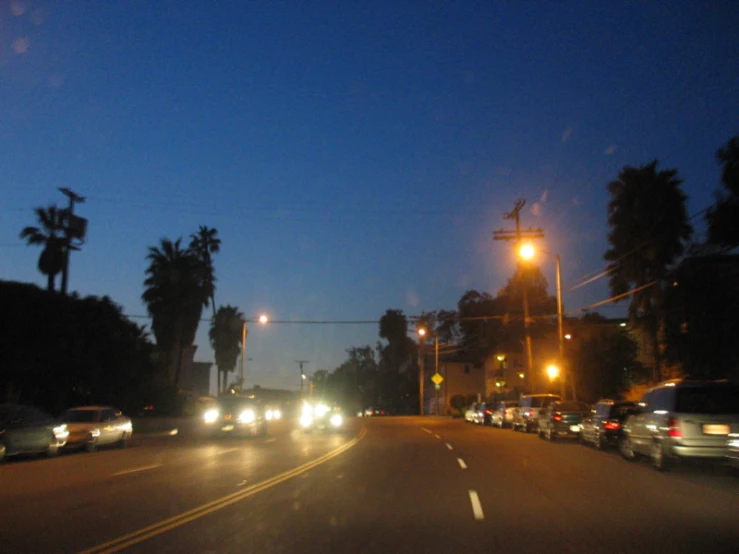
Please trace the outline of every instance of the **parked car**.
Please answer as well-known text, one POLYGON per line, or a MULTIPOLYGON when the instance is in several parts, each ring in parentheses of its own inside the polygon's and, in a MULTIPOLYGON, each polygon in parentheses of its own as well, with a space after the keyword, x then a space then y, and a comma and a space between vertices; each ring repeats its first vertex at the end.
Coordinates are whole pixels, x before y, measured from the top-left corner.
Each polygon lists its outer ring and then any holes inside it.
POLYGON ((66 424, 69 432, 66 448, 82 448, 92 452, 100 446, 113 445, 125 447, 133 432, 132 420, 116 408, 108 406, 82 406, 65 410, 60 416, 60 420, 66 424))
POLYGON ((44 453, 50 456, 56 455, 66 443, 68 435, 67 427, 42 409, 32 406, 9 404, 0 404, 0 461, 3 461, 6 457, 24 454, 39 454, 44 453))
POLYGON ((591 413, 591 406, 585 402, 575 401, 559 401, 551 403, 543 409, 538 420, 538 434, 540 438, 545 438, 551 441, 555 441, 559 438, 579 438, 580 434, 580 424, 585 417, 591 413))
POLYGON ((520 406, 519 401, 506 400, 494 403, 491 418, 491 425, 499 427, 499 428, 510 427, 513 421, 515 410, 520 406))
POLYGON ((727 445, 730 433, 739 428, 739 387, 726 381, 701 381, 685 379, 678 379, 662 383, 646 392, 639 405, 638 412, 628 417, 623 424, 623 435, 619 444, 620 453, 626 460, 633 460, 640 455, 648 456, 656 470, 666 470, 674 460, 685 458, 696 458, 725 459, 728 453, 727 445))
POLYGON ((496 402, 491 401, 481 403, 478 418, 478 423, 484 426, 487 425, 492 425, 492 416, 495 408, 496 402))
POLYGON ((466 422, 473 423, 478 423, 480 418, 480 404, 482 404, 478 402, 474 402, 469 405, 465 413, 464 417, 466 422))
POLYGON ((223 436, 228 435, 251 436, 261 436, 267 434, 267 424, 264 411, 258 402, 253 398, 236 395, 225 395, 217 398, 211 407, 205 409, 201 415, 201 431, 208 436, 223 436))
POLYGON ((519 406, 514 412, 514 416, 511 427, 514 431, 518 430, 529 432, 538 429, 538 420, 541 410, 547 407, 552 403, 561 400, 560 395, 548 394, 527 394, 521 396, 519 406))
POLYGON ((637 406, 635 402, 625 401, 618 402, 610 399, 600 399, 595 405, 591 414, 584 418, 580 426, 580 444, 591 444, 600 450, 610 446, 617 446, 622 434, 622 426, 625 419, 635 411, 637 406))

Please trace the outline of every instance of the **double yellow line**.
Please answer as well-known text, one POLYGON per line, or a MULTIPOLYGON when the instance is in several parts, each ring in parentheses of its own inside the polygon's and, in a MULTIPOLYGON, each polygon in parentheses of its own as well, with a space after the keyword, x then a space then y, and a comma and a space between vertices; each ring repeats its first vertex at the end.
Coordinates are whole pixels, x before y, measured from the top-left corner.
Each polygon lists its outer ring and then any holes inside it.
POLYGON ((362 428, 361 432, 354 439, 338 448, 316 459, 288 471, 244 489, 157 523, 80 552, 79 554, 108 554, 120 551, 151 538, 226 507, 256 494, 308 471, 336 457, 356 445, 366 435, 366 428, 362 428))

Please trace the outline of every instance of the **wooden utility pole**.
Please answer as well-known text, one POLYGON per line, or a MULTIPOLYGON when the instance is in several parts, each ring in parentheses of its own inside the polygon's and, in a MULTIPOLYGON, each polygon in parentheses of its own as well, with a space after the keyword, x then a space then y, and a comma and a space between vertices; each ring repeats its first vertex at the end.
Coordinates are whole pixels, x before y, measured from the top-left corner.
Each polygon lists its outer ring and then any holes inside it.
MULTIPOLYGON (((515 221, 515 230, 507 230, 501 229, 493 233, 494 240, 515 241, 517 248, 523 239, 531 239, 544 238, 544 231, 540 228, 534 229, 530 227, 528 229, 522 230, 520 226, 520 212, 527 201, 521 199, 516 202, 512 211, 506 214, 505 219, 515 221)), ((521 276, 523 296, 525 342, 529 381, 532 393, 536 392, 536 386, 535 371, 533 365, 533 354, 532 343, 530 333, 530 319, 527 287, 528 283, 525 277, 525 272, 521 271, 521 276)))
POLYGON ((84 203, 86 199, 67 188, 59 188, 59 191, 69 198, 69 206, 67 212, 65 231, 65 246, 61 290, 62 294, 67 295, 70 252, 71 249, 79 249, 71 244, 73 236, 75 236, 73 227, 74 211, 74 207, 75 203, 84 203))

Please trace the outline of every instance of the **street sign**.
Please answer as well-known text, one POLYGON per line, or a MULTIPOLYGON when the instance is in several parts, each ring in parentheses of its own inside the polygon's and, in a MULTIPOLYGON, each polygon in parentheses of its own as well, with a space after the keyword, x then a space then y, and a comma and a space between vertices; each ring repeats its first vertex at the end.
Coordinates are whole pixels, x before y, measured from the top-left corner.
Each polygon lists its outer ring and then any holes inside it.
POLYGON ((431 379, 437 387, 444 381, 444 377, 440 374, 437 371, 431 378, 431 379))

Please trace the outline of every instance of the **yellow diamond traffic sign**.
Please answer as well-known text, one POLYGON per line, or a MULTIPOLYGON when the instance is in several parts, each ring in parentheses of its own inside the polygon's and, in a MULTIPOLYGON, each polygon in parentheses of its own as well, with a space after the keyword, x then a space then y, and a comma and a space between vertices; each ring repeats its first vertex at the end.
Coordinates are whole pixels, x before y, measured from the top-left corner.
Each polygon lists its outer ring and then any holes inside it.
POLYGON ((437 386, 441 384, 444 380, 443 376, 437 372, 431 378, 431 379, 437 386))

